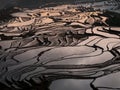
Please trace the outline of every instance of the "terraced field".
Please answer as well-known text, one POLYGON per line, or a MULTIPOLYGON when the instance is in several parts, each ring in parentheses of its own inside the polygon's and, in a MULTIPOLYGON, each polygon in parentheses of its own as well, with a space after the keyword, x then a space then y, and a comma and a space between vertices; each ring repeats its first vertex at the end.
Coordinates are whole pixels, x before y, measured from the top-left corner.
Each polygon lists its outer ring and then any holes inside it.
MULTIPOLYGON (((48 90, 52 82, 56 80, 63 79, 67 79, 92 80, 88 82, 90 87, 85 90, 100 90, 120 90, 120 82, 119 78, 120 74, 119 69, 120 71, 120 28, 119 24, 113 24, 112 26, 111 19, 114 23, 116 19, 115 17, 120 15, 120 14, 111 12, 112 11, 107 12, 98 10, 97 11, 92 8, 87 8, 83 7, 75 8, 77 7, 67 8, 63 4, 62 9, 57 6, 53 8, 46 8, 31 10, 22 10, 18 12, 11 14, 12 18, 8 19, 10 20, 1 21, 0 28, 0 81, 0 87, 4 90, 28 90, 26 89, 33 90, 48 90), (116 82, 118 84, 112 84, 116 82), (104 14, 106 13, 111 13, 110 14, 104 14), (87 11, 82 11, 85 9, 87 11)), ((119 20, 120 18, 116 18, 119 20)))

